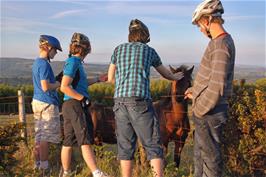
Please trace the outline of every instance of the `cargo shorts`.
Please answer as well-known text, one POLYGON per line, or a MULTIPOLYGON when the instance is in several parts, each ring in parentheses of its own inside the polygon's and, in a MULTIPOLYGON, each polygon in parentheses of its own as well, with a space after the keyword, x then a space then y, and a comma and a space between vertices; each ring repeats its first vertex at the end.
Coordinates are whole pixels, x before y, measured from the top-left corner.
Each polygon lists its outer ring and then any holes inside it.
POLYGON ((35 132, 35 140, 36 142, 45 141, 53 143, 60 143, 61 139, 60 119, 59 112, 59 107, 55 105, 47 103, 37 100, 33 99, 32 104, 32 109, 34 114, 35 132))

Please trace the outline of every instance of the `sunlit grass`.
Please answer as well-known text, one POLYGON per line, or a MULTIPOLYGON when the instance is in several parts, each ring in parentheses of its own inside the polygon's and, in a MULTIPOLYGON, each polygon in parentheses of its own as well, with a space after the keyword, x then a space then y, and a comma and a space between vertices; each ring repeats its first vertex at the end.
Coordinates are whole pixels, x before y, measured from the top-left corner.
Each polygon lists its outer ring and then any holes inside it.
MULTIPOLYGON (((36 176, 39 174, 33 171, 34 162, 33 149, 34 145, 33 124, 33 115, 27 115, 26 117, 28 137, 27 140, 27 144, 21 143, 20 148, 15 155, 16 159, 20 161, 16 169, 17 173, 22 177, 32 176, 36 176)), ((192 142, 191 135, 189 135, 182 153, 181 162, 180 168, 178 169, 174 166, 173 157, 173 143, 169 144, 169 152, 166 158, 167 158, 168 163, 165 169, 165 177, 172 177, 191 176, 192 160, 192 142)), ((116 145, 111 145, 105 144, 102 146, 94 146, 94 150, 96 154, 97 162, 100 169, 111 175, 115 177, 120 177, 120 168, 119 163, 116 157, 116 145)), ((73 152, 72 165, 72 169, 76 177, 91 177, 92 175, 90 171, 86 165, 83 159, 79 148, 75 147, 73 152)), ((61 167, 60 157, 61 145, 52 145, 50 149, 49 163, 50 163, 52 171, 52 176, 56 177, 59 175, 60 165, 61 167)), ((151 169, 148 167, 144 168, 135 162, 133 173, 133 177, 151 177, 152 175, 151 169)), ((0 116, 0 125, 18 122, 18 115, 8 115, 6 116, 0 116)))

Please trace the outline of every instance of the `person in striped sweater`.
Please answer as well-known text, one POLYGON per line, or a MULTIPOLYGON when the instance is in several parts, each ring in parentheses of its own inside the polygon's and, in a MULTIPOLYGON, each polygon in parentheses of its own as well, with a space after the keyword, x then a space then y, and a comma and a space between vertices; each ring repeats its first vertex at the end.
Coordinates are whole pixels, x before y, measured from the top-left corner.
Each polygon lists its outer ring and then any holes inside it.
POLYGON ((195 78, 193 87, 189 88, 185 93, 186 97, 192 99, 193 120, 195 125, 194 140, 194 176, 199 177, 203 176, 214 177, 222 176, 222 163, 221 150, 220 146, 223 126, 224 126, 228 116, 227 112, 228 110, 228 105, 227 101, 232 91, 232 83, 234 74, 235 52, 235 47, 232 37, 227 33, 223 27, 224 20, 223 20, 222 15, 225 11, 220 0, 205 0, 197 7, 193 15, 192 23, 198 26, 200 30, 203 34, 211 39, 202 58, 198 72, 195 78))

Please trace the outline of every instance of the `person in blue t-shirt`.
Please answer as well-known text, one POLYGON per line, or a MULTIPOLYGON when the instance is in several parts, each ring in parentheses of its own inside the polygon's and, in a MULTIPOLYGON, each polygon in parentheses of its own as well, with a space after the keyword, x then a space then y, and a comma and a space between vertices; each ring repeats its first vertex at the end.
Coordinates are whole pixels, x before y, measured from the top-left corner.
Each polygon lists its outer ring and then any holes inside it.
POLYGON ((64 136, 63 145, 61 153, 62 168, 60 172, 60 177, 64 177, 71 176, 71 171, 70 167, 71 159, 72 147, 77 144, 81 149, 83 157, 87 165, 92 172, 94 177, 109 177, 105 174, 97 167, 94 153, 90 145, 93 143, 93 125, 91 117, 89 110, 90 100, 90 96, 88 92, 88 86, 97 82, 103 82, 107 80, 107 74, 104 74, 98 77, 91 79, 87 79, 87 75, 84 69, 82 64, 87 54, 91 52, 91 47, 90 42, 87 36, 83 34, 79 33, 74 33, 71 41, 70 48, 69 57, 66 61, 63 72, 63 76, 60 89, 64 94, 64 101, 62 109, 64 121, 64 136))
POLYGON ((35 125, 35 161, 36 159, 35 166, 36 169, 41 169, 43 174, 49 172, 48 156, 49 154, 49 143, 60 143, 60 129, 59 106, 59 101, 58 96, 56 90, 61 84, 55 80, 54 74, 51 67, 49 63, 51 58, 52 60, 57 53, 57 50, 62 51, 60 43, 55 37, 47 35, 41 35, 39 41, 39 47, 40 49, 39 56, 34 62, 32 68, 32 75, 34 90, 32 105, 34 115, 35 125))

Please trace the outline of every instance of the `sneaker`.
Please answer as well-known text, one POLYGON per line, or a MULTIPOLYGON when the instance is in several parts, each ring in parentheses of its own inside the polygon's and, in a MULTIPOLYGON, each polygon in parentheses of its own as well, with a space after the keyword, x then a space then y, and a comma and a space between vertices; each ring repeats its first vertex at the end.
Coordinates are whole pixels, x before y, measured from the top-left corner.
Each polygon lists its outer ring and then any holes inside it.
POLYGON ((113 177, 109 175, 108 175, 105 173, 101 171, 102 172, 98 173, 96 177, 113 177))
POLYGON ((69 177, 73 176, 73 174, 70 170, 68 171, 64 171, 62 167, 61 167, 59 175, 59 177, 69 177))
POLYGON ((39 177, 50 177, 51 176, 51 172, 50 168, 46 169, 40 169, 40 172, 39 177))
POLYGON ((38 161, 37 163, 36 161, 33 168, 34 172, 38 172, 40 169, 40 162, 38 161))

